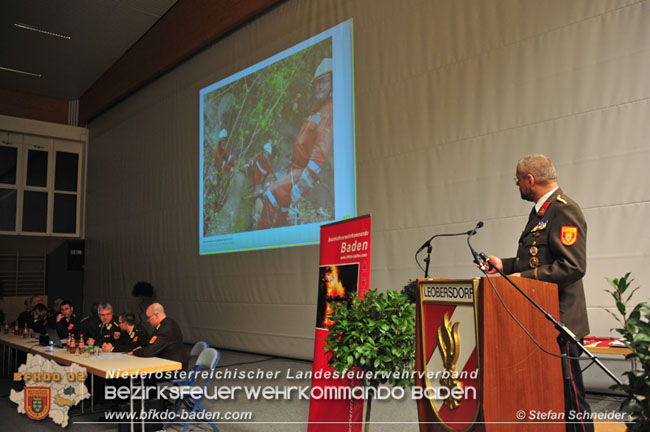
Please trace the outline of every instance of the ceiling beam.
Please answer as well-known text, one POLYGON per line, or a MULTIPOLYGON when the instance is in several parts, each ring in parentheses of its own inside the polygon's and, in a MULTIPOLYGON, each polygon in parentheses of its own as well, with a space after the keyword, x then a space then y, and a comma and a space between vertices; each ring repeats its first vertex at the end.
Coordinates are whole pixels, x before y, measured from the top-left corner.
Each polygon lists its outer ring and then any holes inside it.
POLYGON ((68 100, 19 92, 5 89, 0 89, 0 114, 10 116, 63 124, 68 124, 68 100))
POLYGON ((217 40, 259 15, 282 0, 179 0, 81 96, 79 103, 79 124, 83 125, 112 106, 217 40))

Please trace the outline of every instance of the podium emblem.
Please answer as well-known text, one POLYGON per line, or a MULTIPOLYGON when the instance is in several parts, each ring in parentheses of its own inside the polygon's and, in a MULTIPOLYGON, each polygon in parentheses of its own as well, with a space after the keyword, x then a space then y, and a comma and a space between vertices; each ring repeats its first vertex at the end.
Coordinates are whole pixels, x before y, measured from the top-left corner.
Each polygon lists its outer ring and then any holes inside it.
POLYGON ((51 388, 47 387, 24 387, 24 395, 25 411, 28 417, 34 420, 41 420, 47 417, 50 411, 51 393, 51 388))
POLYGON ((425 397, 419 401, 446 430, 459 432, 469 430, 478 417, 480 408, 480 356, 477 323, 478 280, 449 281, 441 280, 420 280, 418 285, 419 293, 419 326, 417 330, 420 348, 418 366, 418 372, 422 378, 418 383, 425 388, 424 393, 425 397))

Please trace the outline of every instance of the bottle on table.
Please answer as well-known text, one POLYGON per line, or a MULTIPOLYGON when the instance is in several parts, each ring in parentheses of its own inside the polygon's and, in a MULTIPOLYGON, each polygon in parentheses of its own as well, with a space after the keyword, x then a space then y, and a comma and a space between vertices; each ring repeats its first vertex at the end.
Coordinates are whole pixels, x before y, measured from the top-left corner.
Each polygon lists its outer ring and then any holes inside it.
POLYGON ((24 327, 23 334, 23 338, 26 339, 28 338, 28 334, 29 332, 27 323, 26 322, 24 327))

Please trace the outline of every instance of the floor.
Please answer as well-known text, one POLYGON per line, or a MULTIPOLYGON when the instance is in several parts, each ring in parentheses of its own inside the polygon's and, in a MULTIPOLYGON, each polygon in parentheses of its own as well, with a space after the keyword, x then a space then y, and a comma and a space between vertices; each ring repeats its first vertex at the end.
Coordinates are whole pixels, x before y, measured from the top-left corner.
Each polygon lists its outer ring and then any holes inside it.
MULTIPOLYGON (((271 432, 306 431, 309 407, 309 401, 298 397, 294 391, 288 400, 266 400, 261 394, 256 398, 247 396, 241 391, 232 399, 229 393, 237 386, 283 388, 287 386, 301 387, 310 385, 310 380, 300 378, 300 374, 311 370, 311 362, 258 355, 224 350, 217 370, 234 374, 266 374, 271 377, 248 379, 223 378, 215 381, 212 395, 221 396, 223 400, 208 400, 204 405, 208 412, 218 412, 222 415, 239 416, 240 420, 220 421, 218 427, 221 432, 271 432)), ((416 406, 408 396, 400 400, 373 401, 371 419, 373 432, 388 431, 418 431, 416 406)), ((8 397, 11 388, 19 389, 20 385, 5 378, 0 380, 0 430, 43 431, 56 431, 62 429, 50 419, 35 421, 17 413, 15 404, 8 397)), ((114 404, 98 404, 94 413, 89 413, 90 405, 85 401, 84 413, 78 405, 70 410, 70 422, 66 431, 103 431, 130 430, 130 425, 127 421, 122 424, 98 421, 105 410, 113 410, 114 404)), ((593 412, 618 412, 621 399, 615 396, 589 394, 589 399, 593 412)), ((596 432, 625 431, 623 423, 596 422, 596 432)), ((212 430, 206 423, 192 423, 189 430, 212 430)), ((168 430, 182 430, 182 423, 169 425, 168 430)))

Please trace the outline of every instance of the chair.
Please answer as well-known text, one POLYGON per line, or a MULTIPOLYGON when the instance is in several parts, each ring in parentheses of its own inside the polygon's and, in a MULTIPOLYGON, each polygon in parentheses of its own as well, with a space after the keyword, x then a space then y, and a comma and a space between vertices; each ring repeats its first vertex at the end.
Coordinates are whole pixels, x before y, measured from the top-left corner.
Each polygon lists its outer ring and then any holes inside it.
MULTIPOLYGON (((188 362, 187 376, 183 379, 176 379, 160 383, 157 383, 158 387, 162 387, 177 386, 182 387, 194 385, 198 379, 198 373, 201 369, 201 365, 197 367, 196 363, 199 356, 205 349, 209 348, 209 343, 200 340, 199 342, 195 343, 190 352, 188 362)), ((180 398, 174 405, 174 413, 177 413, 181 405, 184 403, 189 410, 193 407, 193 402, 190 398, 186 397, 184 398, 180 398)))
MULTIPOLYGON (((194 373, 189 373, 188 380, 192 380, 191 383, 185 385, 192 385, 196 383, 199 371, 204 368, 209 368, 210 372, 204 384, 201 386, 202 390, 199 397, 195 398, 190 395, 177 401, 174 412, 175 414, 180 407, 181 403, 185 403, 188 409, 191 408, 191 414, 199 411, 205 414, 207 410, 201 405, 204 395, 208 392, 208 387, 214 375, 214 370, 220 359, 220 352, 213 348, 205 348, 198 357, 195 365, 193 369, 194 373)), ((200 416, 201 421, 207 422, 215 432, 218 432, 218 427, 209 419, 209 416, 200 416)), ((192 418, 196 418, 196 415, 189 415, 187 420, 184 425, 183 432, 187 430, 192 418)), ((171 420, 167 420, 163 426, 163 430, 166 430, 171 420)))
POLYGON ((200 341, 195 343, 190 352, 188 360, 188 371, 192 370, 196 363, 198 357, 205 349, 210 347, 208 343, 203 341, 200 341))

